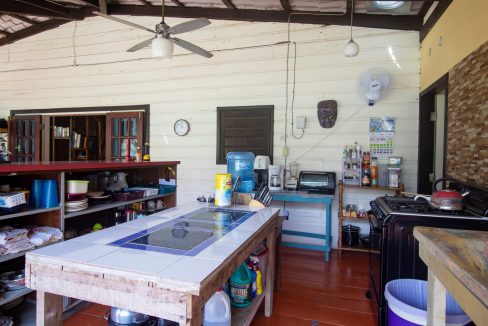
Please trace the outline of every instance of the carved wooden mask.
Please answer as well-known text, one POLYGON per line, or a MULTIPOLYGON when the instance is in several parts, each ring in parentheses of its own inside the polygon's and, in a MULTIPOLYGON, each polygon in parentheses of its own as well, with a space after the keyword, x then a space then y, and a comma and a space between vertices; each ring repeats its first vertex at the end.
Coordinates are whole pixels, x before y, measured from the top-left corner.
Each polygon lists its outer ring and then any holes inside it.
POLYGON ((323 100, 325 101, 320 101, 318 104, 317 114, 321 127, 326 128, 332 128, 335 124, 337 117, 337 102, 334 100, 323 100))

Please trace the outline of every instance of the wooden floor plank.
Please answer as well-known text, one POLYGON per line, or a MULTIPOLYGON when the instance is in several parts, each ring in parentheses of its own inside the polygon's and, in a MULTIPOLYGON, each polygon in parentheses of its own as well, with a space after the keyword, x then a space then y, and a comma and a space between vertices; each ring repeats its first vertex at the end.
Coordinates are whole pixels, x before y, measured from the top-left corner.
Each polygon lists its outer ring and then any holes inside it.
POLYGON ((283 248, 282 257, 282 290, 275 292, 273 316, 266 318, 259 312, 252 324, 254 326, 287 325, 312 325, 312 321, 317 321, 319 326, 336 325, 349 326, 374 326, 375 322, 372 313, 370 300, 365 297, 365 293, 369 286, 368 265, 368 255, 364 253, 348 253, 339 258, 337 251, 332 251, 330 263, 323 260, 323 253, 298 249, 283 248))
MULTIPOLYGON (((342 257, 338 256, 337 251, 332 250, 330 262, 325 262, 322 252, 290 248, 282 248, 282 277, 281 290, 275 292, 273 314, 268 318, 264 317, 264 311, 261 307, 251 325, 256 326, 308 326, 312 325, 325 326, 375 326, 370 300, 365 297, 365 293, 369 286, 368 265, 368 255, 364 253, 343 253, 342 257)), ((74 326, 83 325, 98 326, 102 319, 98 316, 109 307, 98 305, 85 310, 67 320, 64 324, 74 326)))

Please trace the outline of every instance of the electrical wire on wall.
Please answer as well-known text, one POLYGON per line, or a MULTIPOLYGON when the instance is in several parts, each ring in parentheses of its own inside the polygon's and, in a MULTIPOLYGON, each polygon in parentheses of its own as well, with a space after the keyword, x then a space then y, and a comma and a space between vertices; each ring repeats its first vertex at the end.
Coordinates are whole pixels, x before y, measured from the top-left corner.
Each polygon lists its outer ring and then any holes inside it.
MULTIPOLYGON (((304 129, 301 135, 295 135, 294 130, 294 105, 296 85, 296 72, 297 50, 297 42, 291 42, 291 33, 290 29, 291 25, 291 19, 292 15, 309 14, 311 13, 295 13, 291 12, 288 16, 287 29, 287 46, 286 65, 285 98, 285 115, 284 138, 284 147, 287 148, 288 128, 288 114, 289 92, 289 70, 290 48, 290 44, 293 43, 294 47, 293 77, 292 93, 291 106, 291 134, 294 139, 299 139, 303 138, 304 134, 304 129)), ((310 14, 320 16, 343 16, 344 13, 333 14, 312 13, 310 14)), ((287 154, 284 158, 284 168, 286 173, 287 160, 288 156, 287 154)), ((295 159, 294 162, 295 162, 299 159, 295 159)))
POLYGON ((78 27, 76 20, 74 23, 74 29, 72 35, 72 39, 73 57, 73 66, 75 67, 78 65, 77 62, 76 42, 76 37, 77 25, 78 27))
MULTIPOLYGON (((291 15, 289 15, 288 23, 287 36, 287 45, 286 68, 286 94, 285 99, 286 97, 285 114, 286 114, 285 121, 285 129, 287 124, 287 117, 289 98, 289 71, 290 49, 290 44, 293 43, 294 47, 293 74, 292 90, 291 107, 290 106, 291 112, 291 130, 293 138, 298 139, 303 138, 304 134, 304 130, 302 130, 302 134, 299 136, 294 135, 294 105, 296 85, 296 72, 297 50, 297 43, 290 41, 290 19, 291 15)), ((286 129, 285 131, 285 135, 287 134, 286 129)), ((286 141, 285 144, 286 147, 286 141)))

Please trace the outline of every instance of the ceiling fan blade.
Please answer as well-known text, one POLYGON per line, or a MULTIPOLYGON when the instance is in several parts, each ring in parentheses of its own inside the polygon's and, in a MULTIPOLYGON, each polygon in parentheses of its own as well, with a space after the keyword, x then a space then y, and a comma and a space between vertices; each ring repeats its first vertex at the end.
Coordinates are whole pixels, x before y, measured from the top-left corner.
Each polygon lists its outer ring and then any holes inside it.
POLYGON ((209 58, 213 56, 213 54, 193 44, 178 38, 170 38, 170 41, 179 46, 187 50, 199 55, 209 58))
POLYGON ((145 40, 133 46, 126 51, 128 52, 134 52, 150 45, 151 45, 152 42, 154 38, 150 38, 150 39, 145 40))
POLYGON ((156 34, 156 32, 155 31, 140 25, 121 19, 117 18, 113 16, 107 15, 97 11, 93 11, 93 14, 112 20, 126 25, 134 27, 140 29, 156 34))
POLYGON ((169 28, 168 32, 171 34, 179 34, 202 28, 212 23, 207 19, 203 18, 200 19, 198 19, 185 22, 182 23, 169 28))

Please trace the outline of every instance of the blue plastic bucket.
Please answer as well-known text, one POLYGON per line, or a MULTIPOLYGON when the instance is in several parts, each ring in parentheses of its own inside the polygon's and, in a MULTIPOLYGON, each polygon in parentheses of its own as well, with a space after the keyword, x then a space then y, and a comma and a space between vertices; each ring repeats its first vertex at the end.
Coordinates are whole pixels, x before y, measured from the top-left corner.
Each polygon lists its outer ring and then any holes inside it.
MULTIPOLYGON (((388 302, 388 326, 404 326, 427 325, 427 319, 428 283, 427 281, 412 279, 398 279, 387 283, 385 289, 385 297, 388 302)), ((449 293, 446 294, 446 325, 453 326, 458 326, 465 325, 470 322, 470 319, 449 293)))

